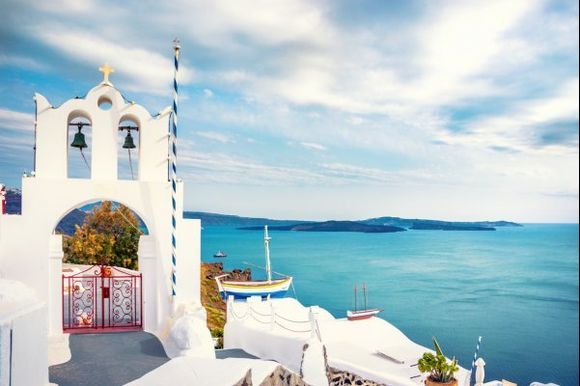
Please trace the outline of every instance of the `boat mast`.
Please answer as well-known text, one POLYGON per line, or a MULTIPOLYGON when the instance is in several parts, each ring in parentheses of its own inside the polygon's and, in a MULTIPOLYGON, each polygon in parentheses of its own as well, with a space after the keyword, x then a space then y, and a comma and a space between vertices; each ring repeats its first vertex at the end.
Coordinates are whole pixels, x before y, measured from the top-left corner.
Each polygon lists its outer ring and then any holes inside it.
POLYGON ((357 284, 355 283, 354 287, 354 291, 355 305, 355 311, 357 311, 357 284))
POLYGON ((268 235, 268 227, 269 226, 265 225, 264 230, 264 243, 265 249, 266 265, 266 269, 268 282, 271 282, 272 278, 270 260, 270 255, 269 244, 271 239, 268 235))
POLYGON ((365 310, 368 310, 367 301, 367 291, 366 284, 364 283, 362 284, 363 288, 364 304, 365 310))

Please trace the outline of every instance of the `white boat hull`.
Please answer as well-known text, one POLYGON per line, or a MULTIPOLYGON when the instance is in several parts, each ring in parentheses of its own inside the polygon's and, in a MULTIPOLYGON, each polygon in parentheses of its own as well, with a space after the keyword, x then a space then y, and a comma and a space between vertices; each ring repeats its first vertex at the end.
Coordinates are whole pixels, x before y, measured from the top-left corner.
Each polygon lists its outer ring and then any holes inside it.
POLYGON ((383 310, 377 309, 367 309, 369 310, 353 311, 348 310, 347 313, 347 319, 350 320, 361 320, 370 318, 376 315, 382 311, 383 310))
POLYGON ((221 281, 219 277, 216 280, 221 295, 223 299, 227 299, 228 296, 231 295, 238 299, 247 298, 252 296, 269 297, 284 297, 292 284, 292 277, 288 277, 283 279, 273 280, 239 282, 231 281, 221 281))

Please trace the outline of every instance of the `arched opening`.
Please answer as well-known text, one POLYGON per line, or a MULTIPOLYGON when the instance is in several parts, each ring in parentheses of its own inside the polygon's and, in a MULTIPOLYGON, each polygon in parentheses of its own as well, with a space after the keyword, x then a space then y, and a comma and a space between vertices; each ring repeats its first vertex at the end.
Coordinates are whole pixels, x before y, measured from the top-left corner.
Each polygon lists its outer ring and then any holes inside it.
POLYGON ((116 330, 138 330, 142 328, 143 314, 143 296, 142 275, 139 269, 138 252, 140 236, 149 234, 146 224, 138 214, 123 204, 111 201, 94 201, 75 207, 60 219, 53 232, 62 235, 62 243, 63 257, 60 275, 62 282, 62 320, 63 330, 70 332, 94 332, 116 330))
POLYGON ((67 172, 68 178, 91 178, 91 145, 92 122, 87 112, 77 110, 69 114, 67 121, 67 134, 68 138, 67 143, 67 172))
POLYGON ((106 111, 111 109, 113 103, 111 99, 107 96, 103 95, 98 100, 97 104, 100 109, 106 111))
POLYGON ((139 179, 139 165, 140 143, 140 126, 139 121, 136 117, 127 115, 120 119, 118 129, 118 179, 135 180, 139 179))
POLYGON ((123 268, 138 269, 138 262, 137 249, 140 235, 149 235, 148 229, 142 218, 134 211, 121 203, 114 201, 100 200, 82 204, 72 209, 58 221, 54 229, 54 233, 63 235, 63 245, 64 255, 63 262, 74 264, 99 264, 114 265, 123 268))

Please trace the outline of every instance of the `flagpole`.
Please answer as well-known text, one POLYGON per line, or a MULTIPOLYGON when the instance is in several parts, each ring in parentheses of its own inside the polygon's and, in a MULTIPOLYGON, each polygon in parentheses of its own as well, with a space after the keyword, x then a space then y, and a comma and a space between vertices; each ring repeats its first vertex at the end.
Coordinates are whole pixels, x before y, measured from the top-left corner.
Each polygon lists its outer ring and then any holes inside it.
POLYGON ((173 122, 170 135, 171 145, 171 171, 172 199, 172 233, 171 237, 172 243, 171 247, 172 259, 172 274, 171 278, 172 284, 172 296, 175 301, 176 294, 176 268, 177 264, 176 253, 176 232, 177 192, 177 152, 176 148, 177 140, 178 87, 179 56, 181 47, 179 41, 176 37, 173 42, 174 56, 174 69, 173 92, 173 99, 172 116, 173 122))

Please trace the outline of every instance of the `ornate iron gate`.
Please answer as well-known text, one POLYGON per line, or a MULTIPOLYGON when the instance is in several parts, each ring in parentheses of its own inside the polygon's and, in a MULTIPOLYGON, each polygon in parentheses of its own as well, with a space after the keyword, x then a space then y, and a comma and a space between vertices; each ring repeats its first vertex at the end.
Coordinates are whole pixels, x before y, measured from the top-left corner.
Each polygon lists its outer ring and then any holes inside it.
POLYGON ((69 276, 62 275, 63 319, 63 329, 68 332, 95 332, 95 330, 137 330, 142 328, 142 274, 127 270, 103 265, 96 265, 69 276))

